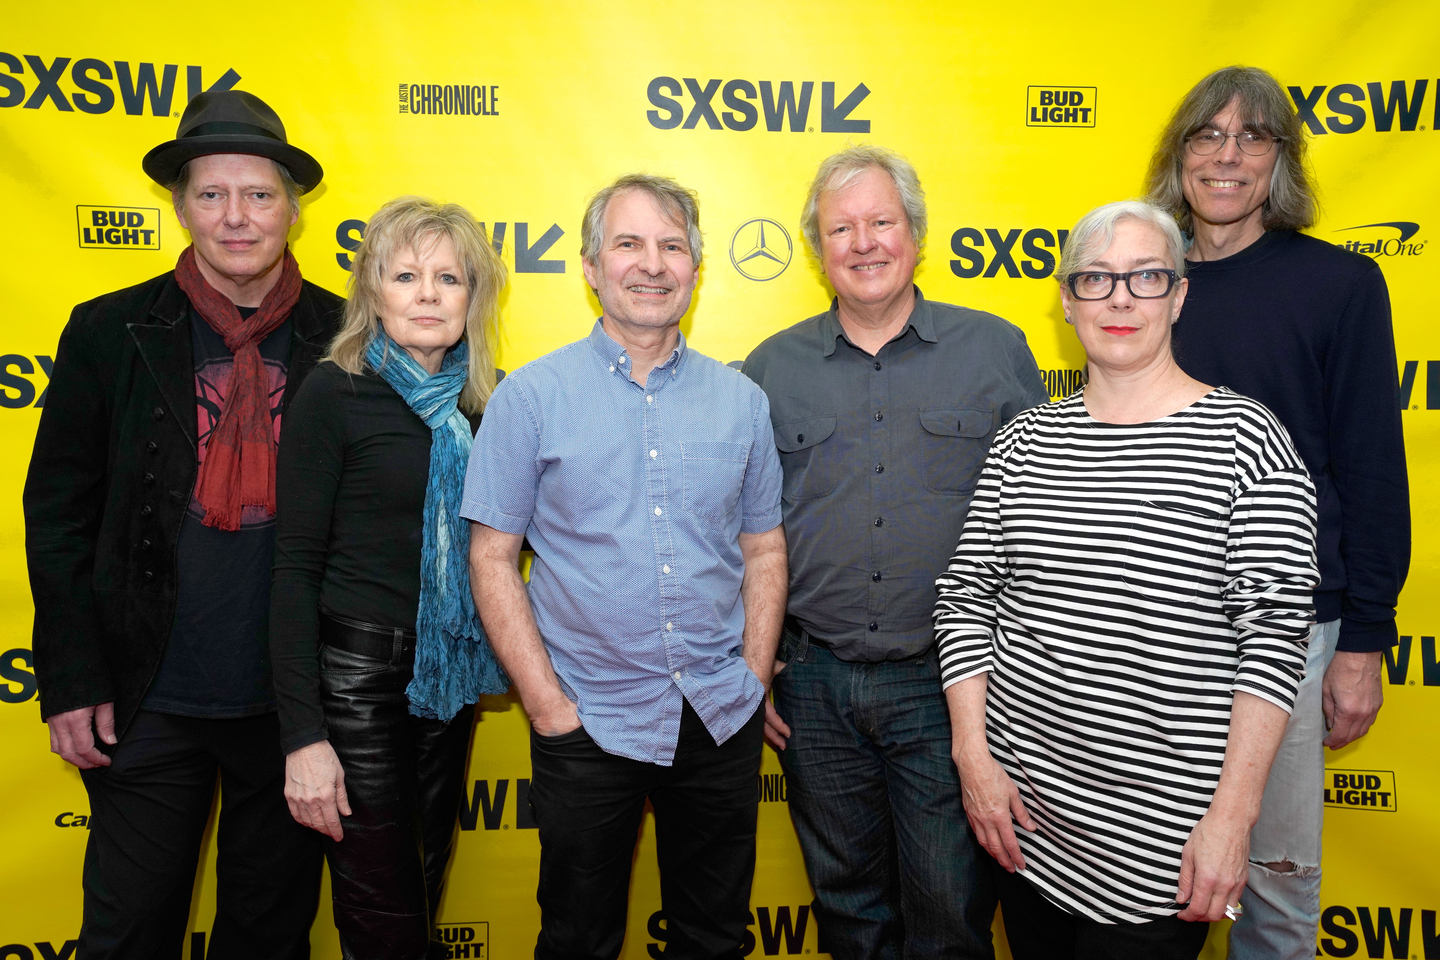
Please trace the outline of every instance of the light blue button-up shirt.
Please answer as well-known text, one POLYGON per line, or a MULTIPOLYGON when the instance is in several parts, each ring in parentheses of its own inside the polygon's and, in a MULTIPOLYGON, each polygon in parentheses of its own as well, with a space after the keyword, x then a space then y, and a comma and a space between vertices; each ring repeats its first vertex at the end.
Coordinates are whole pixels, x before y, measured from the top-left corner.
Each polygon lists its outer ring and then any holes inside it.
POLYGON ((687 699, 718 744, 724 742, 754 716, 764 689, 742 658, 744 564, 737 536, 771 530, 781 523, 781 473, 765 394, 741 373, 688 349, 683 336, 669 360, 650 371, 644 388, 631 377, 631 357, 597 322, 589 337, 527 364, 503 379, 490 399, 473 446, 461 515, 503 532, 526 535, 535 553, 528 589, 538 628, 565 693, 575 702, 586 732, 608 753, 662 765, 673 763, 683 703, 687 699))

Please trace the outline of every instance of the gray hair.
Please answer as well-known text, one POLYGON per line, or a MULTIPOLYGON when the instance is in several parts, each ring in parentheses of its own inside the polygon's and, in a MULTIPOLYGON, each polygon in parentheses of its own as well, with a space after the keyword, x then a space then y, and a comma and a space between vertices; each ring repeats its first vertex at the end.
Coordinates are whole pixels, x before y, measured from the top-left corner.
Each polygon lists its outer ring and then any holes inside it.
POLYGON ((1069 234, 1054 276, 1064 287, 1070 275, 1090 267, 1114 242, 1117 227, 1121 222, 1134 221, 1155 227, 1164 237, 1168 255, 1178 281, 1185 273, 1185 241, 1174 219, 1166 210, 1142 200, 1124 200, 1103 205, 1082 216, 1069 234))
POLYGON ((699 226, 698 197, 694 191, 684 187, 672 178, 647 174, 626 174, 598 192, 590 199, 583 217, 581 257, 593 264, 604 245, 604 219, 608 203, 618 194, 628 190, 640 190, 651 196, 667 217, 685 229, 692 262, 697 268, 701 264, 703 240, 699 226))
POLYGON ((1233 66, 1210 73, 1185 95, 1160 137, 1147 174, 1147 200, 1172 214, 1186 233, 1194 234, 1191 210, 1183 192, 1183 170, 1187 152, 1186 139, 1209 125, 1212 119, 1238 98, 1240 118, 1245 128, 1275 138, 1278 155, 1261 218, 1265 230, 1301 230, 1313 225, 1318 216, 1313 179, 1308 171, 1307 144, 1304 127, 1292 102, 1273 76, 1260 68, 1233 66))
POLYGON ((802 212, 801 221, 802 233, 813 254, 820 257, 819 203, 822 194, 843 189, 868 169, 879 168, 889 175, 899 195, 912 236, 918 251, 923 254, 928 225, 924 191, 914 168, 902 155, 883 147, 867 144, 849 147, 823 160, 810 186, 802 212))
MULTIPOLYGON (((301 190, 286 166, 277 161, 271 159, 288 199, 293 214, 299 216, 301 190)), ((188 161, 179 168, 174 181, 169 186, 176 212, 183 215, 185 207, 185 200, 190 178, 190 165, 192 161, 188 161)))

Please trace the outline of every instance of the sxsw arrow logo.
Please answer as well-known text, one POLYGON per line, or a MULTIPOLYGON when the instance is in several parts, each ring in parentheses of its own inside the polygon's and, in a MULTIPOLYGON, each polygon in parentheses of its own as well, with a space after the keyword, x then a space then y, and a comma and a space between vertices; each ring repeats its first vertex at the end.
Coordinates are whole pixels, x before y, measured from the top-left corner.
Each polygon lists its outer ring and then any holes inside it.
MULTIPOLYGON (((814 127, 808 126, 815 85, 814 81, 795 82, 708 79, 703 85, 696 79, 661 76, 651 80, 647 88, 648 101, 656 108, 646 112, 647 121, 657 129, 695 129, 703 122, 708 130, 748 131, 756 127, 763 111, 766 131, 814 132, 814 127), (688 109, 683 100, 687 98, 691 101, 688 109)), ((821 81, 820 131, 826 133, 870 133, 870 120, 851 118, 851 114, 872 92, 863 82, 858 84, 840 101, 836 102, 836 82, 821 81)))
MULTIPOLYGON (((541 259, 564 234, 563 229, 552 223, 534 243, 530 243, 528 222, 513 223, 515 273, 565 274, 565 261, 561 259, 541 259)), ((336 242, 343 250, 352 253, 358 249, 364 237, 366 221, 348 218, 339 224, 335 234, 336 242)), ((495 222, 493 232, 488 232, 491 244, 496 253, 503 255, 508 224, 504 222, 495 222)), ((349 271, 352 265, 351 257, 345 252, 335 253, 337 262, 342 269, 349 271)), ((486 224, 480 223, 481 230, 486 232, 486 224)))

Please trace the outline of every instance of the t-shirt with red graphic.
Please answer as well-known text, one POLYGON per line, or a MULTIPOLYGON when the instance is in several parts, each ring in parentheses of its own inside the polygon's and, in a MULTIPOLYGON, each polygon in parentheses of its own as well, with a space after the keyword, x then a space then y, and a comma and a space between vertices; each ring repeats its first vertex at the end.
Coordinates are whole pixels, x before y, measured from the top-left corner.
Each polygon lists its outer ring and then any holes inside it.
MULTIPOLYGON (((204 510, 192 493, 179 538, 177 609, 163 661, 142 704, 144 709, 193 717, 228 718, 258 715, 275 710, 268 641, 268 613, 274 545, 274 519, 263 506, 244 506, 239 531, 226 531, 203 525, 204 510)), ((219 421, 233 373, 234 357, 221 336, 192 308, 189 319, 192 334, 199 462, 203 464, 210 435, 219 421)), ((292 331, 288 318, 258 345, 267 376, 274 433, 278 442, 292 331)), ((254 308, 239 308, 243 317, 253 314, 254 308)))

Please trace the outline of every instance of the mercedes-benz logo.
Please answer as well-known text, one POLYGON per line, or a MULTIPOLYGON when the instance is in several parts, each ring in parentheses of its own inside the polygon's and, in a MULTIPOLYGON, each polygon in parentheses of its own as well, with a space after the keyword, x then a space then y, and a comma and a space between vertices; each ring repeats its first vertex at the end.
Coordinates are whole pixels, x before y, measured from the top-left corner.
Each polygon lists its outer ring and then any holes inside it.
POLYGON ((793 254, 793 245, 787 230, 776 221, 766 218, 756 218, 743 223, 733 235, 729 249, 731 260, 737 271, 749 279, 757 281, 768 281, 781 275, 790 264, 793 254))

